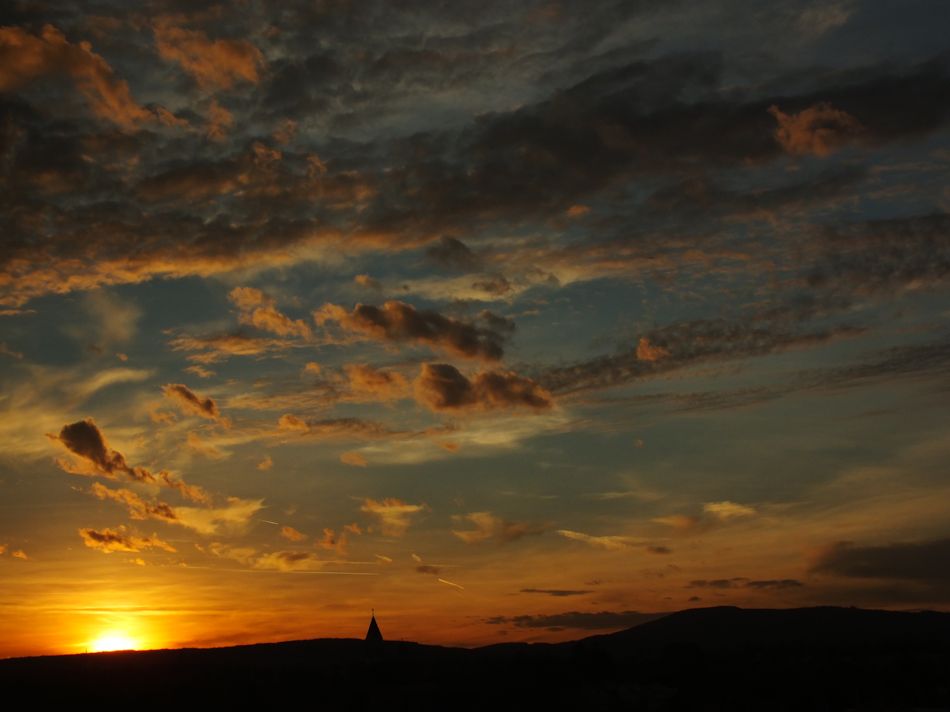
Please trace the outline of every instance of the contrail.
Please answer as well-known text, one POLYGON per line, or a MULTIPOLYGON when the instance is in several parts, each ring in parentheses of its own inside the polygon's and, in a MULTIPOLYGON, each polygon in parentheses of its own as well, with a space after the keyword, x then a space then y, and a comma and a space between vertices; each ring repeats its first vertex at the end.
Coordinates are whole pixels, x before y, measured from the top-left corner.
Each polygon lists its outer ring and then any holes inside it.
POLYGON ((438 582, 454 587, 460 590, 465 590, 464 587, 456 583, 441 578, 437 578, 438 582))

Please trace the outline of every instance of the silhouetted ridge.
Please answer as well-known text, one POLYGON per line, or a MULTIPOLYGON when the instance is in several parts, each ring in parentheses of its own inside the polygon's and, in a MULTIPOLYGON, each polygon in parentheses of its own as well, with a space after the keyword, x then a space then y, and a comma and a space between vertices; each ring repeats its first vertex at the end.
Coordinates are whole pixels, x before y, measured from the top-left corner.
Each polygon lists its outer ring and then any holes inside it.
POLYGON ((319 704, 329 709, 450 710, 647 710, 658 712, 685 710, 790 710, 913 710, 950 711, 950 613, 904 613, 835 608, 752 610, 724 607, 681 611, 624 631, 560 644, 501 644, 471 650, 383 640, 373 615, 366 639, 377 641, 370 649, 359 639, 326 639, 220 648, 111 653, 0 660, 0 687, 38 706, 63 705, 88 707, 151 706, 169 707, 187 699, 191 706, 291 707, 319 692, 319 704))

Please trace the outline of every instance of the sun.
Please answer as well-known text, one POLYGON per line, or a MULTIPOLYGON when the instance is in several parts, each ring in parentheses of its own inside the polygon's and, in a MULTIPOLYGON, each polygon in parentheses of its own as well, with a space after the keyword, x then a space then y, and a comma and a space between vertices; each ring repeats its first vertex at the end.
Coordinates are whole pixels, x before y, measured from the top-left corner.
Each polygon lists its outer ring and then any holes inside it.
POLYGON ((138 642, 127 634, 121 632, 111 631, 102 634, 90 644, 89 648, 91 652, 100 652, 124 650, 133 650, 139 647, 138 642))

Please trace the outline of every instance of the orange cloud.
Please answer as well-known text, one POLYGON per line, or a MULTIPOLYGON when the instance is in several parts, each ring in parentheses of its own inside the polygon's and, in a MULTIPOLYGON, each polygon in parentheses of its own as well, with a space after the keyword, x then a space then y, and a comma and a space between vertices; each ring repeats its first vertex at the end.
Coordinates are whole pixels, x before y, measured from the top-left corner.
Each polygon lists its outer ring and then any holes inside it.
POLYGON ((490 410, 508 408, 527 408, 538 411, 550 409, 553 405, 551 394, 536 382, 512 372, 490 371, 477 373, 470 380, 450 364, 422 364, 420 375, 414 384, 416 397, 419 402, 434 411, 471 410, 490 410))
POLYGON ((636 353, 636 358, 641 361, 649 361, 647 362, 657 361, 670 356, 670 351, 662 347, 653 345, 647 337, 641 337, 638 342, 636 353))
POLYGON ((208 112, 206 134, 208 138, 214 141, 223 141, 234 122, 233 114, 217 102, 217 100, 213 100, 209 108, 208 112))
POLYGON ((188 356, 188 360, 202 364, 210 364, 225 360, 231 356, 248 356, 264 354, 270 351, 285 348, 285 342, 279 339, 250 337, 242 334, 220 334, 205 337, 180 336, 171 340, 169 344, 173 350, 195 352, 188 356))
POLYGON ((258 470, 263 471, 267 471, 273 468, 273 461, 270 455, 266 455, 256 466, 258 470))
POLYGON ((109 529, 97 530, 89 528, 82 528, 78 530, 86 546, 107 553, 118 552, 136 552, 146 549, 159 549, 169 552, 176 552, 175 548, 155 535, 148 537, 141 537, 127 532, 125 526, 120 526, 116 529, 109 529))
POLYGON ((178 520, 171 506, 163 502, 157 502, 153 503, 147 502, 134 492, 125 488, 111 489, 97 482, 92 485, 91 491, 94 496, 101 500, 111 500, 127 506, 131 519, 141 520, 152 519, 170 522, 178 520))
POLYGON ((178 63, 186 73, 192 76, 203 89, 230 89, 238 80, 256 84, 259 80, 259 70, 264 64, 264 57, 258 48, 246 40, 223 39, 211 40, 203 31, 182 29, 159 20, 153 27, 157 50, 164 60, 178 63))
POLYGON ((384 535, 396 537, 402 536, 407 532, 413 517, 428 509, 427 504, 410 504, 396 498, 387 498, 381 501, 366 498, 361 507, 361 511, 368 513, 378 518, 384 535))
POLYGON ((293 542, 297 542, 305 540, 308 536, 290 526, 282 526, 280 533, 283 538, 293 542))
POLYGON ((345 464, 358 467, 365 467, 368 465, 368 461, 364 456, 357 452, 348 451, 350 452, 345 452, 340 455, 340 461, 345 464))
POLYGON ((236 287, 229 294, 229 299, 238 307, 241 312, 240 318, 241 322, 280 336, 297 336, 303 338, 309 338, 311 334, 309 326, 301 320, 292 320, 277 309, 275 300, 258 289, 247 287, 236 287))
POLYGON ((48 74, 65 74, 71 78, 96 115, 109 120, 125 128, 133 128, 144 121, 176 119, 166 110, 159 114, 140 105, 132 98, 127 82, 116 77, 112 69, 102 57, 94 52, 89 42, 70 43, 62 32, 52 25, 45 25, 37 37, 18 27, 0 27, 0 92, 11 91, 48 74))
POLYGON ((344 367, 349 387, 353 395, 360 399, 368 399, 384 401, 395 400, 405 397, 409 394, 409 385, 405 378, 399 372, 377 370, 370 366, 361 364, 351 364, 344 367))
POLYGON ((346 533, 341 533, 338 537, 332 528, 325 528, 323 531, 323 538, 315 543, 317 547, 334 551, 341 556, 346 554, 348 543, 348 537, 346 533))
POLYGON ((841 110, 836 109, 826 102, 821 102, 796 114, 786 114, 773 105, 768 110, 778 123, 775 133, 775 138, 785 151, 792 155, 804 155, 827 156, 858 136, 862 130, 861 124, 851 115, 841 110))

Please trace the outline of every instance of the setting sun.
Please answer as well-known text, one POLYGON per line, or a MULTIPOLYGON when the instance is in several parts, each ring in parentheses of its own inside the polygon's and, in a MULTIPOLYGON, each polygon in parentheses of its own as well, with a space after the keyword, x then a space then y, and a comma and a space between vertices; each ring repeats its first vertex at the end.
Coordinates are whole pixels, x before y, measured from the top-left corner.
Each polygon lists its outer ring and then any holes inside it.
POLYGON ((119 632, 109 632, 101 635, 90 644, 90 652, 102 652, 124 650, 132 650, 141 647, 137 641, 126 634, 119 632))

